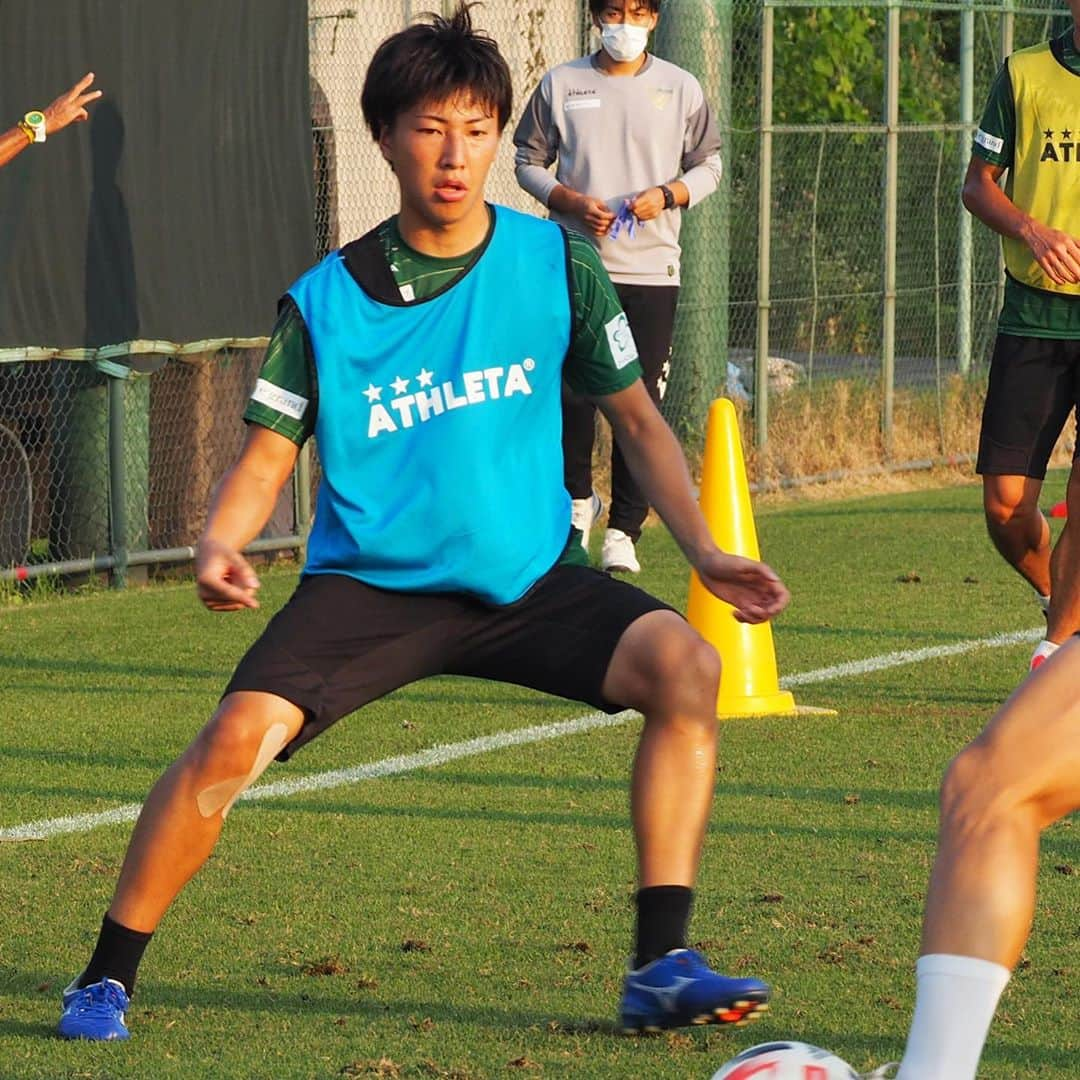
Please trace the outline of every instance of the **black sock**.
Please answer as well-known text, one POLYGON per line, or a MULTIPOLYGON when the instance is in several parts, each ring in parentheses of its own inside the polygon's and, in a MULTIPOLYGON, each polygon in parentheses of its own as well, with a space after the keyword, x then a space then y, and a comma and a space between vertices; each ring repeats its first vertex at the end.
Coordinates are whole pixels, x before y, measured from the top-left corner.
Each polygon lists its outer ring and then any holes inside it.
POLYGON ((685 886, 665 885, 640 889, 636 895, 637 915, 637 934, 634 967, 638 969, 670 951, 686 947, 686 934, 693 898, 693 890, 685 886))
POLYGON ((104 918, 96 947, 86 970, 78 979, 78 987, 84 987, 107 978, 121 983, 130 997, 134 989, 137 969, 145 949, 153 934, 131 930, 114 921, 106 914, 104 918))

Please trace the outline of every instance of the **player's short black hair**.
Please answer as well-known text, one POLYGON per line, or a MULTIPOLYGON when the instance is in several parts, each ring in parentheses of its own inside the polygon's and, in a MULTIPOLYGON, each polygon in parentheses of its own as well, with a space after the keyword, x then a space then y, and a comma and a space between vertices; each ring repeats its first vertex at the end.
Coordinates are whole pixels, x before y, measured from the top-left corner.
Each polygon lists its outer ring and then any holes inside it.
POLYGON ((499 131, 504 128, 512 112, 512 83, 510 70, 496 43, 489 35, 473 28, 470 12, 472 4, 460 3, 449 18, 431 13, 421 16, 425 21, 414 24, 384 40, 378 47, 367 70, 361 97, 363 116, 376 141, 401 113, 425 101, 445 101, 461 94, 470 96, 497 117, 499 131))
MULTIPOLYGON (((608 0, 589 0, 589 8, 590 12, 594 17, 598 18, 606 6, 608 0)), ((654 13, 659 13, 661 8, 662 0, 635 0, 635 2, 644 4, 654 13)))

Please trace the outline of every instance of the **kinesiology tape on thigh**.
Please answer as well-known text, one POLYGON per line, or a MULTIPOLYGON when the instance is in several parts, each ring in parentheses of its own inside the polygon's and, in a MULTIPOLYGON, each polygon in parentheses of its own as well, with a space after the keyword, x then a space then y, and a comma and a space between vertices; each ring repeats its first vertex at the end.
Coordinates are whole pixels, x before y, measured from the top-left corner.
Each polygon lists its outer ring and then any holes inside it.
POLYGON ((220 781, 209 786, 198 793, 196 801, 199 812, 205 818, 209 818, 220 811, 223 821, 241 793, 258 778, 287 743, 289 728, 283 723, 274 723, 265 733, 251 768, 247 774, 220 781))

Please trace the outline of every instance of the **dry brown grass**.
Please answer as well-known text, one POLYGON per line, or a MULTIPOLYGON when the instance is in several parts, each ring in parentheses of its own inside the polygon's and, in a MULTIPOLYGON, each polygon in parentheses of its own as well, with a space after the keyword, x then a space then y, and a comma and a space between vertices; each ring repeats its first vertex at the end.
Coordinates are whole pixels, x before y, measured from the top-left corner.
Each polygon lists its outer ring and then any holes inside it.
MULTIPOLYGON (((795 387, 770 399, 768 444, 760 451, 754 444, 753 418, 748 406, 737 402, 748 480, 760 490, 757 500, 772 503, 793 499, 830 499, 978 482, 973 471, 986 381, 953 375, 943 383, 940 396, 934 388, 895 391, 892 437, 887 451, 881 431, 882 392, 879 385, 842 379, 795 387)), ((594 485, 605 501, 609 503, 611 432, 601 417, 594 455, 594 485)), ((1076 432, 1070 423, 1054 451, 1051 466, 1068 466, 1076 432)), ((700 474, 700 458, 690 460, 696 480, 700 474)))
POLYGON ((742 417, 748 476, 766 488, 794 478, 863 470, 888 464, 956 457, 972 453, 977 445, 983 393, 981 383, 957 377, 946 381, 939 396, 934 390, 899 390, 894 394, 893 427, 888 447, 881 431, 882 395, 879 385, 841 380, 796 387, 770 401, 768 443, 760 450, 753 446, 752 419, 744 409, 742 417))

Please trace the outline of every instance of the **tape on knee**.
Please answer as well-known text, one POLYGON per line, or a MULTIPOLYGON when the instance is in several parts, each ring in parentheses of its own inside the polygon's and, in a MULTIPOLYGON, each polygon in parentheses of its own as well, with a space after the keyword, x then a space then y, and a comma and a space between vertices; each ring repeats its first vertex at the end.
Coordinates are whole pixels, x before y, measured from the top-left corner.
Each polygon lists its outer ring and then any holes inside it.
POLYGON ((196 801, 199 812, 205 818, 209 818, 220 811, 223 820, 239 797, 264 771, 288 741, 288 727, 283 723, 276 723, 266 731, 250 770, 246 775, 229 778, 211 785, 199 792, 196 801))

